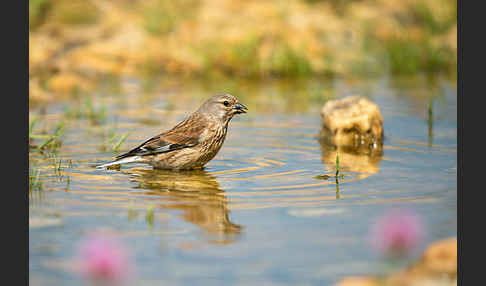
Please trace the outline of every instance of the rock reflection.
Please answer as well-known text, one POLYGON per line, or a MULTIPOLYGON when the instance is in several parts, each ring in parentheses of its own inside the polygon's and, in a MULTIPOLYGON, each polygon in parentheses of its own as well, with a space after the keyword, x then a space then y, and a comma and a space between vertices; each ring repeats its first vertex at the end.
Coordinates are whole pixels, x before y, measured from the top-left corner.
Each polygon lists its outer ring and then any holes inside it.
POLYGON ((187 221, 196 225, 204 230, 207 239, 210 243, 223 244, 229 244, 235 242, 239 237, 243 227, 233 223, 229 220, 229 211, 227 205, 227 200, 215 177, 202 170, 197 171, 177 172, 158 170, 141 170, 131 169, 132 181, 140 182, 137 188, 148 190, 147 194, 158 195, 165 198, 166 203, 157 205, 166 208, 183 210, 182 218, 187 221))
POLYGON ((379 166, 383 156, 383 149, 381 144, 373 148, 363 146, 359 147, 347 146, 338 146, 326 144, 320 140, 321 147, 322 161, 328 170, 336 171, 336 154, 339 153, 339 168, 340 172, 354 172, 372 174, 377 173, 379 169, 379 166))

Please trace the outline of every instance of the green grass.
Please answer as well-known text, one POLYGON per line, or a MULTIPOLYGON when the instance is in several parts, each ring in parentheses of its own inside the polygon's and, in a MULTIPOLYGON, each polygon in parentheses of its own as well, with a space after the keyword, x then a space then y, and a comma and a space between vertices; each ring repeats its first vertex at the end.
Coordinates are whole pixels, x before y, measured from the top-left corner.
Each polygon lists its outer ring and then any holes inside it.
POLYGON ((133 220, 137 214, 134 208, 133 199, 130 203, 128 210, 128 217, 129 221, 133 221, 133 220))
POLYGON ((125 141, 130 134, 130 132, 128 132, 126 133, 121 136, 120 137, 118 141, 112 146, 112 150, 117 153, 119 152, 119 148, 124 141, 125 141))
POLYGON ((51 8, 49 12, 49 16, 53 18, 53 20, 58 22, 62 24, 73 25, 88 25, 97 23, 102 14, 96 5, 90 1, 78 0, 51 0, 52 4, 51 8))
POLYGON ((37 118, 34 118, 30 121, 29 126, 29 149, 31 148, 35 148, 38 146, 33 143, 33 142, 36 137, 39 138, 39 136, 44 137, 44 135, 37 135, 33 133, 33 132, 35 125, 38 120, 37 118))
POLYGON ((237 74, 248 77, 258 76, 260 72, 261 67, 260 62, 258 59, 258 51, 260 44, 260 38, 251 36, 245 39, 230 49, 230 55, 229 57, 231 65, 237 74))
POLYGON ((47 13, 51 6, 52 5, 52 1, 48 0, 29 0, 29 29, 32 30, 36 29, 38 27, 45 21, 47 13))
POLYGON ((278 46, 270 58, 267 63, 264 63, 267 68, 268 72, 274 75, 285 76, 297 77, 306 76, 310 76, 313 72, 312 68, 308 59, 302 54, 293 49, 285 43, 281 43, 283 44, 278 46))
POLYGON ((35 124, 39 121, 36 117, 29 123, 29 148, 37 148, 38 153, 42 153, 45 151, 52 153, 56 153, 58 149, 62 144, 61 138, 64 134, 65 130, 65 121, 63 120, 58 123, 55 128, 53 135, 38 134, 34 133, 35 124), (44 139, 38 146, 33 141, 37 139, 44 139))
POLYGON ((336 154, 336 178, 338 177, 339 173, 340 166, 339 165, 339 156, 337 152, 336 154))
POLYGON ((319 175, 314 177, 317 179, 323 180, 327 180, 331 177, 328 175, 319 175))
POLYGON ((337 176, 336 178, 336 199, 339 199, 340 198, 339 183, 337 176))
POLYGON ((104 103, 99 104, 101 107, 96 107, 91 97, 85 96, 83 101, 74 108, 68 106, 65 110, 65 116, 70 119, 88 119, 92 125, 100 125, 106 121, 106 107, 104 103))
POLYGON ((40 179, 40 172, 41 172, 40 168, 33 166, 34 167, 30 168, 29 177, 29 192, 36 191, 40 191, 43 189, 43 185, 41 180, 40 179))
POLYGON ((145 27, 148 32, 155 35, 166 34, 173 31, 176 28, 178 20, 177 14, 173 13, 168 9, 164 9, 166 2, 164 1, 160 1, 159 0, 160 4, 156 6, 146 10, 145 18, 146 24, 145 22, 145 27))
POLYGON ((146 221, 151 228, 153 227, 153 223, 154 215, 153 211, 154 207, 153 205, 150 205, 147 210, 145 218, 146 218, 146 221))
POLYGON ((70 119, 79 119, 83 117, 81 110, 78 106, 78 108, 73 108, 69 106, 68 105, 65 109, 65 116, 70 119))
POLYGON ((408 75, 422 73, 437 73, 441 72, 448 73, 455 69, 457 61, 453 52, 445 47, 441 47, 433 46, 428 39, 418 42, 405 38, 404 39, 396 37, 384 42, 384 52, 389 64, 390 72, 395 75, 405 74, 408 75))
POLYGON ((66 183, 65 191, 67 192, 69 191, 70 183, 71 181, 70 176, 67 176, 66 183))
POLYGON ((198 53, 201 53, 203 75, 211 77, 220 76, 237 76, 252 79, 260 79, 273 76, 284 77, 301 77, 310 76, 314 74, 310 61, 306 58, 305 54, 292 48, 284 41, 280 39, 276 39, 277 43, 273 51, 268 57, 264 58, 259 53, 263 42, 261 37, 253 35, 248 35, 247 37, 231 45, 223 45, 216 41, 212 41, 204 44, 198 49, 198 53))
MULTIPOLYGON (((140 72, 148 76, 173 73, 183 77, 190 75, 196 77, 217 75, 236 76, 263 79, 270 77, 304 77, 336 74, 347 77, 354 76, 378 75, 390 71, 394 74, 405 74, 447 72, 456 70, 455 45, 449 39, 451 29, 457 24, 457 3, 449 1, 440 2, 438 6, 433 7, 427 1, 409 2, 405 5, 391 5, 383 8, 371 2, 367 4, 361 0, 302 0, 307 9, 319 9, 322 2, 329 5, 340 22, 352 18, 361 21, 358 25, 371 31, 364 34, 364 45, 353 50, 353 58, 351 64, 348 57, 340 57, 341 49, 332 47, 334 43, 323 49, 320 55, 303 48, 309 45, 303 37, 301 46, 290 45, 290 31, 286 30, 293 14, 289 9, 290 5, 284 1, 264 8, 271 12, 281 13, 281 18, 271 20, 273 25, 280 25, 277 33, 243 26, 244 34, 235 42, 229 43, 219 35, 217 31, 205 38, 207 42, 199 43, 185 51, 199 58, 199 62, 191 57, 180 58, 171 51, 161 51, 161 55, 168 57, 164 61, 157 54, 133 63, 140 72), (388 33, 380 33, 381 37, 389 37, 395 28, 405 38, 373 39, 372 33, 378 31, 377 27, 388 23, 396 23, 396 27, 382 30, 388 33), (383 17, 371 20, 355 16, 353 11, 362 9, 361 4, 382 13, 383 17), (425 37, 421 40, 406 38, 408 32, 413 33, 414 37, 425 37), (168 63, 175 63, 182 69, 168 69, 168 63), (324 62, 324 66, 320 67, 312 61, 317 59, 324 62), (266 53, 266 47, 274 50, 266 53), (377 41, 376 45, 369 45, 373 41, 377 41)), ((150 0, 148 1, 121 1, 124 3, 110 3, 127 12, 141 16, 143 28, 151 35, 165 41, 170 37, 181 37, 181 45, 187 45, 186 34, 178 29, 184 25, 195 26, 216 25, 215 19, 209 19, 208 23, 202 23, 204 14, 199 14, 202 0, 150 0)), ((106 25, 102 14, 95 2, 79 0, 29 0, 29 17, 31 30, 45 22, 50 26, 62 29, 66 25, 73 25, 97 23, 103 31, 106 25)), ((310 25, 308 33, 317 41, 329 38, 319 26, 310 25)), ((39 29, 33 33, 47 33, 51 29, 39 29)), ((81 117, 80 111, 72 110, 73 116, 81 117)), ((336 40, 336 45, 348 45, 341 40, 336 40)), ((258 24, 265 25, 267 21, 263 18, 258 24)), ((98 121, 99 117, 95 116, 91 120, 98 121)), ((116 78, 113 84, 119 88, 116 78)), ((325 18, 320 25, 326 25, 325 18)), ((40 79, 41 84, 48 81, 40 79)), ((234 5, 235 9, 241 5, 234 5)))
POLYGON ((52 153, 56 153, 58 149, 62 144, 62 142, 61 138, 64 134, 65 128, 65 121, 60 121, 56 126, 54 133, 51 138, 46 138, 44 142, 38 147, 38 151, 42 153, 45 149, 46 150, 52 153))
POLYGON ((94 104, 91 98, 92 97, 85 97, 84 105, 85 109, 85 116, 94 124, 99 124, 103 123, 106 119, 106 107, 103 103, 100 108, 95 108, 94 104))
POLYGON ((197 0, 181 0, 177 1, 163 0, 151 1, 150 3, 143 8, 143 13, 145 21, 145 29, 150 33, 154 35, 162 35, 170 33, 176 30, 179 24, 184 20, 194 16, 197 10, 199 1, 197 0))
POLYGON ((39 144, 38 151, 41 152, 42 152, 46 146, 48 146, 50 144, 55 141, 55 137, 48 137, 50 138, 46 138, 41 144, 40 146, 39 144))
POLYGON ((100 150, 107 152, 113 152, 117 153, 120 151, 120 147, 125 141, 131 133, 132 132, 127 132, 123 134, 119 134, 113 130, 110 129, 104 136, 108 136, 108 139, 105 140, 101 146, 100 150))
MULTIPOLYGON (((339 177, 340 165, 338 151, 336 154, 336 173, 335 177, 336 181, 336 199, 338 199, 340 198, 339 191, 339 177)), ((341 178, 345 177, 342 174, 341 173, 341 178)))
POLYGON ((434 34, 442 34, 448 31, 451 27, 457 23, 457 4, 454 4, 453 1, 451 2, 455 9, 451 9, 451 13, 443 19, 439 19, 425 2, 419 2, 411 6, 410 9, 414 24, 418 25, 426 29, 429 33, 434 34))
POLYGON ((79 0, 29 0, 29 26, 30 30, 34 30, 46 22, 48 18, 61 24, 74 25, 87 25, 96 23, 100 19, 101 14, 97 7, 89 1, 79 0))
POLYGON ((352 61, 349 65, 348 70, 349 68, 349 74, 353 76, 360 77, 364 77, 369 78, 382 76, 385 71, 386 71, 386 67, 379 61, 380 55, 374 51, 363 55, 363 57, 357 60, 352 61))
POLYGON ((54 155, 52 159, 53 159, 53 163, 54 173, 59 176, 63 176, 61 175, 62 163, 62 159, 58 159, 60 160, 58 161, 56 156, 54 155))
POLYGON ((35 125, 38 120, 38 118, 34 118, 30 121, 29 126, 29 135, 30 135, 34 134, 32 133, 35 125))
POLYGON ((253 78, 260 76, 261 68, 260 60, 258 56, 258 51, 260 44, 260 39, 255 36, 251 35, 231 45, 225 45, 221 44, 217 41, 211 41, 202 45, 198 51, 202 56, 203 75, 207 76, 236 75, 243 77, 253 78))
POLYGON ((330 5, 338 16, 343 16, 346 14, 348 6, 354 2, 358 2, 363 0, 305 0, 303 1, 310 5, 320 3, 329 3, 330 5))

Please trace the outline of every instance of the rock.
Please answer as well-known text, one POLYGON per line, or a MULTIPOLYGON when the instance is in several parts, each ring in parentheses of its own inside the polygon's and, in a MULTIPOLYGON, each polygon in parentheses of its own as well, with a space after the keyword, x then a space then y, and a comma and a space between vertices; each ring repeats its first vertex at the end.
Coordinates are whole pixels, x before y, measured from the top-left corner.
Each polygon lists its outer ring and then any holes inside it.
POLYGON ((426 249, 422 259, 422 265, 428 272, 435 273, 445 273, 451 275, 457 274, 457 238, 451 238, 443 240, 434 243, 426 249))
POLYGON ((380 285, 378 281, 376 279, 369 277, 359 276, 361 277, 349 277, 345 278, 334 285, 336 286, 378 286, 380 285))
POLYGON ((320 139, 322 155, 322 162, 331 170, 336 168, 336 154, 339 153, 340 170, 346 172, 356 172, 372 174, 378 172, 380 162, 383 156, 383 121, 378 106, 365 98, 358 96, 353 96, 338 100, 332 100, 327 102, 324 106, 321 112, 322 120, 322 127, 320 133, 320 139))
POLYGON ((335 286, 361 286, 378 285, 401 286, 417 286, 421 285, 440 286, 448 286, 457 285, 457 238, 454 237, 438 241, 431 244, 424 252, 421 258, 406 268, 393 273, 385 277, 378 278, 369 276, 361 277, 351 277, 345 278, 338 282, 335 286), (380 280, 382 284, 376 282, 380 280))
POLYGON ((407 275, 418 279, 429 278, 438 278, 448 277, 451 279, 457 278, 457 238, 449 238, 432 243, 425 251, 420 260, 406 271, 407 275))
POLYGON ((381 148, 383 137, 383 120, 381 114, 377 105, 364 97, 356 96, 351 96, 340 100, 331 100, 326 103, 322 109, 321 113, 322 121, 322 127, 320 133, 321 142, 331 145, 338 146, 362 147, 381 148))

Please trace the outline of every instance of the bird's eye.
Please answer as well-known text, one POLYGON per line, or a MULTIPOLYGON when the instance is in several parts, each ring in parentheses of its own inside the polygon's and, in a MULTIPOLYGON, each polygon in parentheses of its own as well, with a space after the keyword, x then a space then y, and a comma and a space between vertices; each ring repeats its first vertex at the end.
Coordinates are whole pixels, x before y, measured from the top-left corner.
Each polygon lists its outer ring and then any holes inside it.
POLYGON ((224 101, 223 104, 227 107, 230 105, 228 101, 224 101))

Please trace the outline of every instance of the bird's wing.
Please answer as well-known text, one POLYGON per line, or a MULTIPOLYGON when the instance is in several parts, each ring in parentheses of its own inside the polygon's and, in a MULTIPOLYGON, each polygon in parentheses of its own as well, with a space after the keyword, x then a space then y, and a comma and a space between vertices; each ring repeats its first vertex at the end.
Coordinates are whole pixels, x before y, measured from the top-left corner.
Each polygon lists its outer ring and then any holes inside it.
POLYGON ((205 118, 197 114, 193 114, 170 130, 153 137, 126 153, 117 156, 116 159, 120 159, 132 156, 139 156, 150 155, 169 152, 189 147, 192 147, 198 144, 200 136, 206 127, 205 118))

